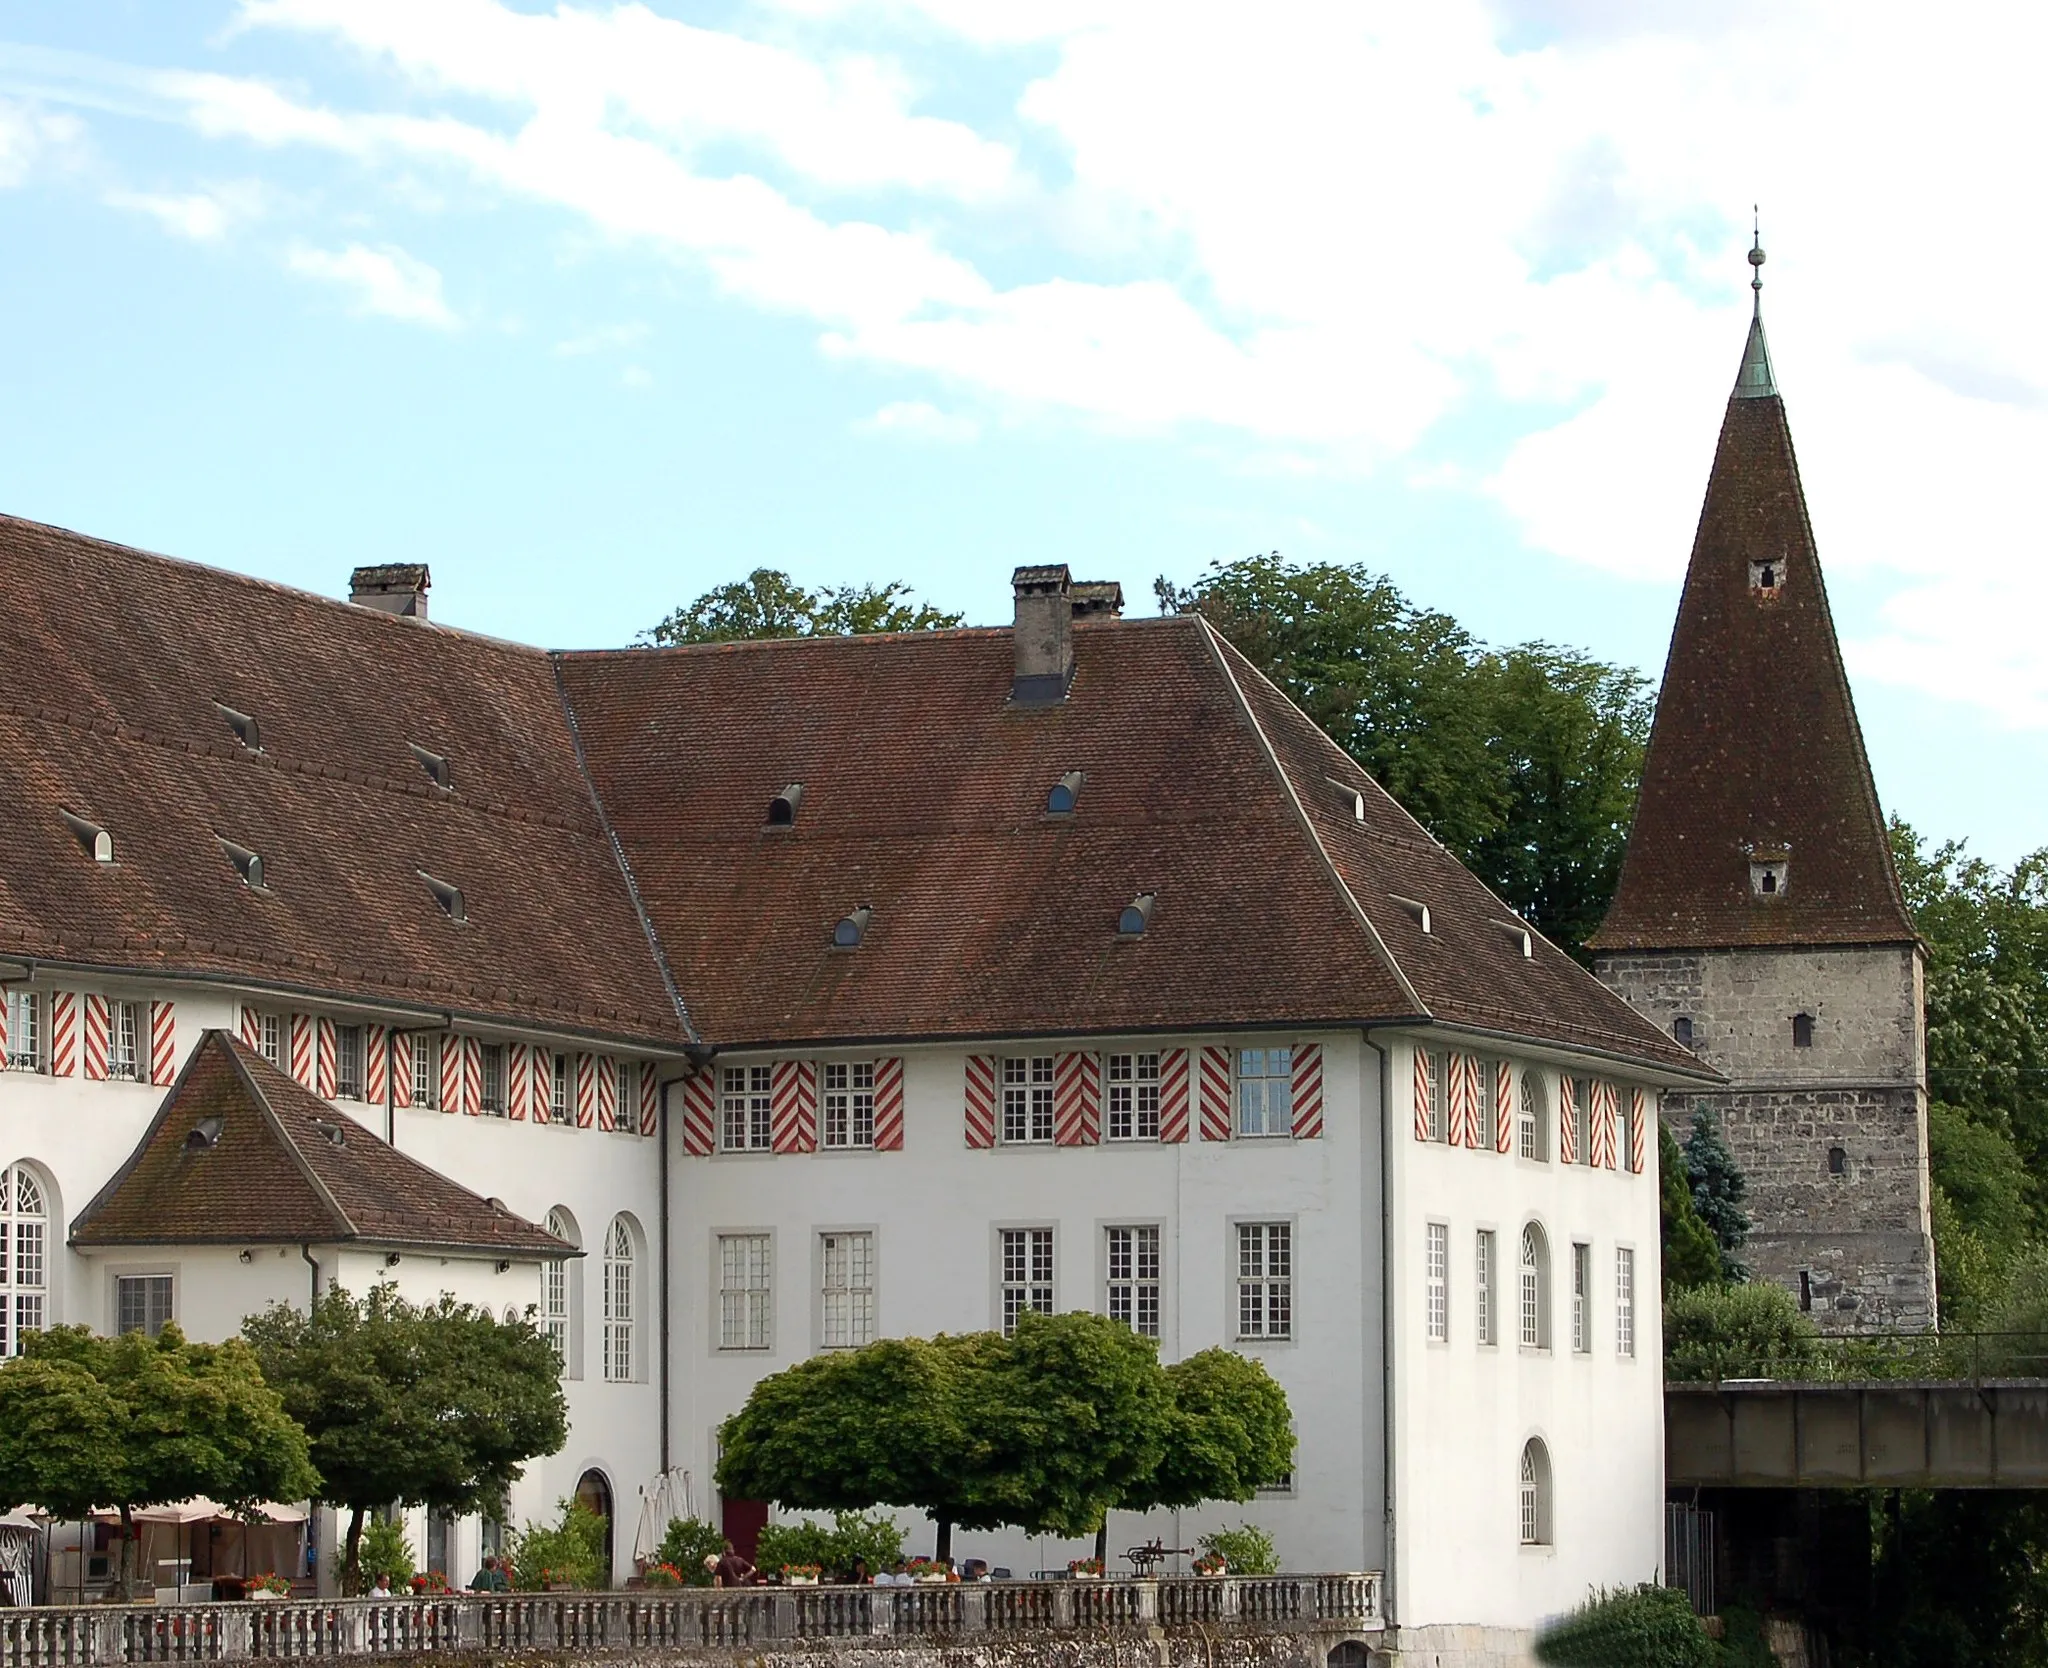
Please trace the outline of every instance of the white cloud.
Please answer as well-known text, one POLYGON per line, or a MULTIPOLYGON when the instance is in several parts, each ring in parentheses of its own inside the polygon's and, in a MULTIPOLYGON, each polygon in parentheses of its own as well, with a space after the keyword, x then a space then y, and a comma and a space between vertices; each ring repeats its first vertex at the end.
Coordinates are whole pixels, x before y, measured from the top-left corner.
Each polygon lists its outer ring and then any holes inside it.
POLYGON ((26 103, 0 98, 0 189, 23 185, 36 165, 54 155, 61 156, 76 144, 83 132, 82 124, 72 115, 53 114, 26 103))
POLYGON ((458 328, 460 321, 443 299, 441 272, 394 245, 373 248, 353 242, 341 250, 331 251, 296 243, 287 253, 287 264, 292 272, 333 284, 349 293, 351 311, 446 329, 458 328))
POLYGON ((654 380, 652 372, 644 366, 636 364, 625 367, 621 372, 619 380, 622 387, 633 390, 642 390, 652 387, 654 380))
POLYGON ((873 436, 894 437, 949 444, 969 442, 977 438, 981 431, 980 423, 968 415, 946 412, 923 401, 898 401, 885 405, 853 425, 855 432, 873 436))
POLYGON ((234 224, 258 218, 264 211, 266 194, 258 181, 239 181, 189 193, 158 194, 120 190, 110 191, 104 200, 111 206, 140 213, 154 219, 169 233, 195 241, 218 241, 234 224))

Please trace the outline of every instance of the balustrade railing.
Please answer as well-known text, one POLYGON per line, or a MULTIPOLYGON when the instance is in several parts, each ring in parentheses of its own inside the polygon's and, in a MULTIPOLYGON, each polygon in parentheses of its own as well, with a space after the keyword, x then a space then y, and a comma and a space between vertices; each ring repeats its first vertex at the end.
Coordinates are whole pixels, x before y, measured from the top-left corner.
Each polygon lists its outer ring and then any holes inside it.
POLYGON ((1274 1576, 855 1587, 648 1590, 621 1593, 459 1595, 419 1598, 0 1609, 0 1668, 111 1668, 115 1665, 402 1658, 466 1652, 650 1652, 757 1647, 775 1641, 1014 1634, 1042 1631, 1135 1632, 1157 1626, 1234 1623, 1273 1629, 1339 1628, 1364 1631, 1380 1626, 1378 1573, 1274 1576))

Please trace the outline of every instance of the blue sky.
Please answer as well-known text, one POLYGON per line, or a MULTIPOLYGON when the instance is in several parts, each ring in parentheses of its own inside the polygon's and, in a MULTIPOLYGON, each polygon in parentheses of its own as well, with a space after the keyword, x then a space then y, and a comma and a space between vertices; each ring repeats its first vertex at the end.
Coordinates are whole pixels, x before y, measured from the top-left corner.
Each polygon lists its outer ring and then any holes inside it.
POLYGON ((2047 566, 2034 484, 2048 436, 2048 362, 2030 167, 2044 149, 2028 13, 1962 4, 1934 37, 1908 7, 1585 0, 1233 6, 1090 0, 789 0, 617 7, 604 0, 9 0, 0 37, 0 509, 335 594, 358 561, 430 561, 438 619, 552 646, 620 643, 709 586, 766 564, 818 584, 899 578, 976 622, 1003 620, 1013 565, 1061 559, 1150 609, 1150 581, 1258 550, 1372 565, 1490 639, 1568 642, 1657 673, 1747 309, 1749 204, 1764 202, 1767 320, 1882 797, 1921 829, 2005 860, 2048 840, 2047 566))

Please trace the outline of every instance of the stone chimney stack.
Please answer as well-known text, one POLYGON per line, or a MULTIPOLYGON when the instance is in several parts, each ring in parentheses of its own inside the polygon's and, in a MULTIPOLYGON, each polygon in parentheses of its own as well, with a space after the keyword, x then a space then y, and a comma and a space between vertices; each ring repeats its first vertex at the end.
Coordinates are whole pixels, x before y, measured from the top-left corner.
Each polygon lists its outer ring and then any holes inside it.
POLYGON ((1071 583, 1069 593, 1072 606, 1072 617, 1077 620, 1099 617, 1120 618, 1125 605, 1120 582, 1086 582, 1076 581, 1071 583))
POLYGON ((1072 626, 1074 611, 1069 568, 1064 564, 1019 567, 1012 572, 1015 607, 1013 637, 1014 667, 1011 701, 1019 705, 1045 705, 1064 700, 1073 672, 1072 626))
POLYGON ((429 567, 424 564, 387 564, 355 568, 352 573, 350 601, 356 605, 399 616, 425 620, 428 615, 428 590, 431 584, 429 567))

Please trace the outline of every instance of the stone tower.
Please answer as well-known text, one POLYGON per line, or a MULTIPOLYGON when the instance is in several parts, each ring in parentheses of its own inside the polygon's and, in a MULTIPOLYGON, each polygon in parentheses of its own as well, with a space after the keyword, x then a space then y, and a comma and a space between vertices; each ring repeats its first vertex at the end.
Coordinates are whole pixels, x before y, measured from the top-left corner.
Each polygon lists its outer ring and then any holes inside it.
POLYGON ((1661 686, 1637 813, 1615 898, 1592 944, 1600 977, 1730 1080, 1726 1092, 1668 1094, 1663 1113, 1682 1137, 1696 1105, 1713 1106, 1748 1181, 1752 1234, 1744 1255, 1756 1276, 1784 1283, 1821 1324, 1836 1330, 1932 1327, 1937 1309, 1929 1210, 1922 952, 1903 901, 1837 642, 1787 422, 1760 318, 1760 300, 1724 419, 1661 686))

